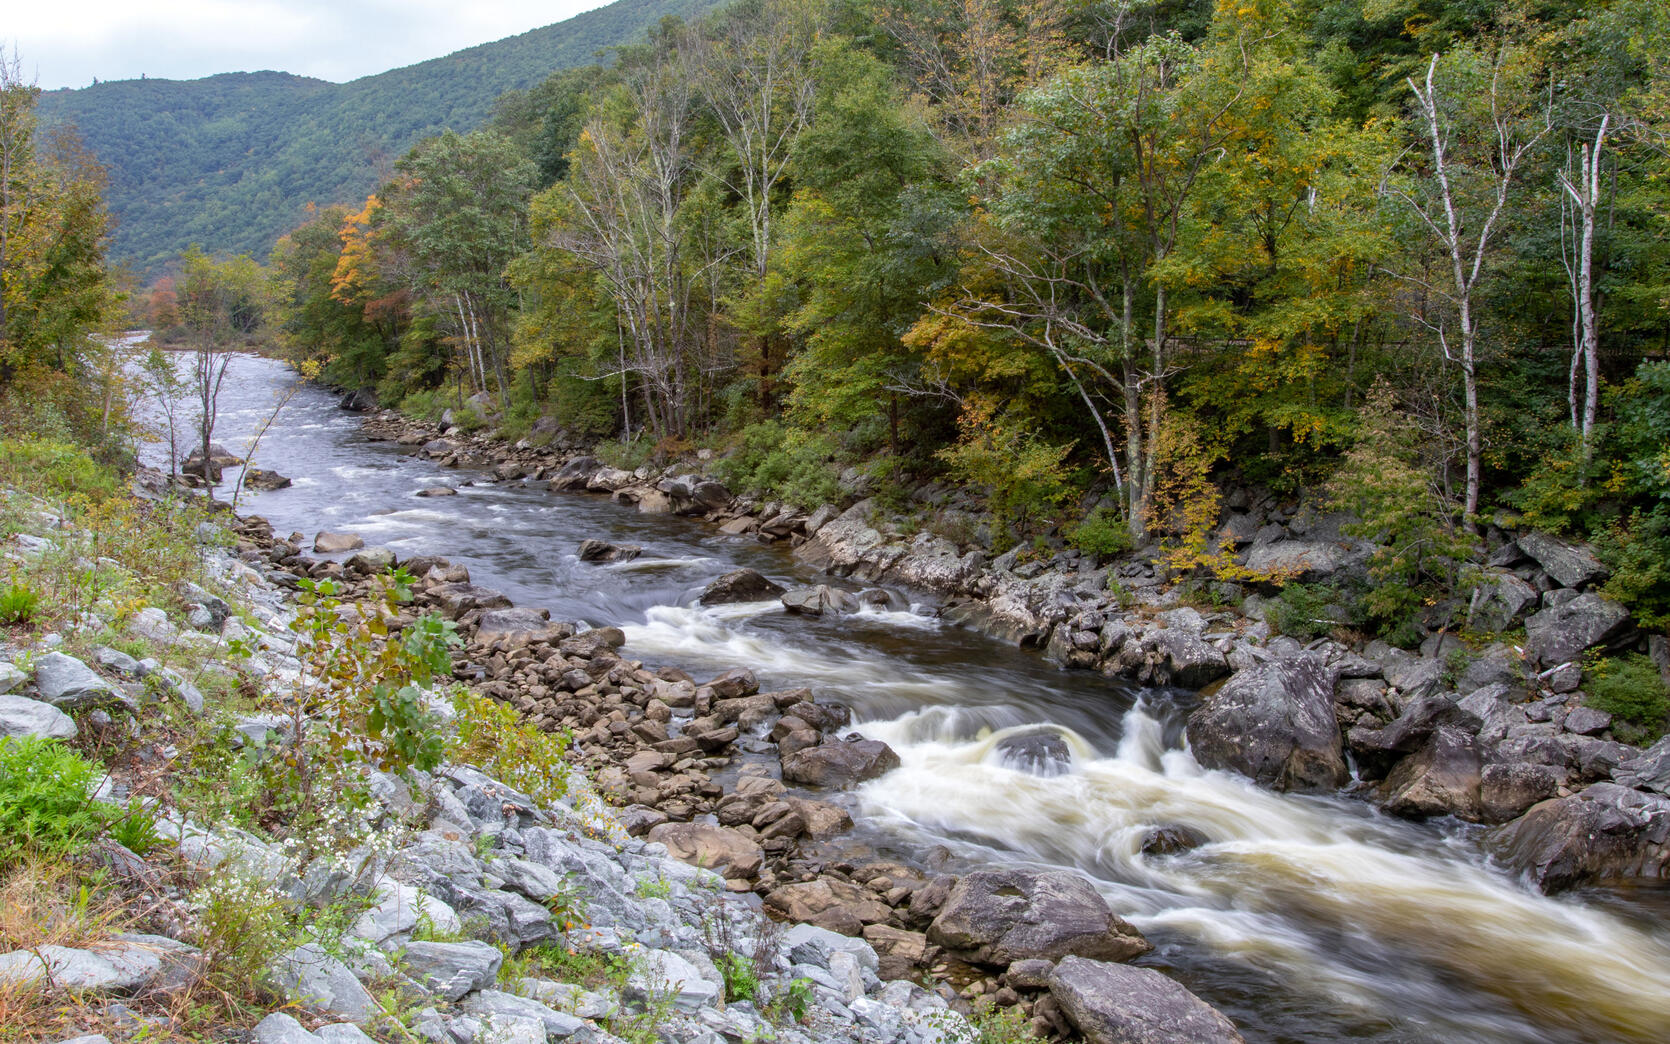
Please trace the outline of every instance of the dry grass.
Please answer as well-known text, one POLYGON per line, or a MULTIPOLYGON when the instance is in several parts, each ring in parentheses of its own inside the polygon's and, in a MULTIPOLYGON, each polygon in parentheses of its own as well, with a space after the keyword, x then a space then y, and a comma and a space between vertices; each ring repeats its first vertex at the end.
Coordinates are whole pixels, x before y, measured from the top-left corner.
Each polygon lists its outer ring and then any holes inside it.
POLYGON ((84 886, 70 865, 28 859, 0 873, 0 952, 50 945, 80 947, 106 940, 129 927, 132 922, 120 895, 106 889, 84 886))

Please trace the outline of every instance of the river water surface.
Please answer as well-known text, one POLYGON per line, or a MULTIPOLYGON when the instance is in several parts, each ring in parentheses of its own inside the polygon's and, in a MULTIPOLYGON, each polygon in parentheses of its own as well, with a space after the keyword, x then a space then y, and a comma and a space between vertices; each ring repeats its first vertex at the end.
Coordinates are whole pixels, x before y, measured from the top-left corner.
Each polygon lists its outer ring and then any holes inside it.
MULTIPOLYGON (((791 585, 816 578, 785 552, 681 518, 642 515, 597 496, 557 494, 434 465, 362 436, 358 416, 338 409, 334 395, 303 385, 258 446, 256 464, 293 478, 291 489, 242 496, 239 510, 269 518, 278 533, 350 530, 401 555, 441 554, 468 565, 474 580, 562 618, 624 627, 628 657, 705 674, 748 665, 768 688, 810 685, 822 700, 847 703, 860 730, 895 747, 904 765, 853 794, 859 839, 881 854, 915 860, 931 852, 955 871, 1002 863, 1074 868, 1090 875, 1114 907, 1157 945, 1141 962, 1167 971, 1235 1020, 1249 1041, 1524 1042, 1670 1041, 1670 908, 1660 895, 1581 894, 1549 899, 1489 865, 1473 828, 1452 822, 1412 825, 1350 798, 1277 795, 1197 764, 1181 743, 1181 712, 1189 696, 1130 687, 1084 672, 1065 672, 979 635, 938 623, 924 606, 823 620, 790 617, 774 602, 703 609, 694 597, 720 573, 748 565, 791 585), (1016 771, 993 752, 1005 730, 1040 726, 1062 729, 1075 754, 1071 771, 1045 778, 1016 771), (1155 826, 1191 827, 1209 842, 1185 854, 1145 857, 1141 839, 1155 826), (596 567, 577 561, 576 546, 587 537, 643 545, 641 559, 596 567), (418 489, 443 484, 460 488, 456 497, 417 499, 418 489)), ((239 357, 223 393, 217 439, 237 454, 295 377, 278 362, 239 357)))

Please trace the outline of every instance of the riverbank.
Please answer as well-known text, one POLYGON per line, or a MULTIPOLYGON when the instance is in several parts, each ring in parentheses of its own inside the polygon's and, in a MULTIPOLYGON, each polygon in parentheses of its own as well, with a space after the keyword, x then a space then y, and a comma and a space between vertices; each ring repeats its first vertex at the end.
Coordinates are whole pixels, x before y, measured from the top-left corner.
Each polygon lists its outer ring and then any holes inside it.
MULTIPOLYGON (((746 583, 736 598, 718 589, 703 601, 780 596, 791 613, 839 613, 860 608, 865 592, 849 581, 905 587, 938 598, 941 617, 1041 652, 1067 669, 1092 670, 1145 685, 1203 691, 1187 727, 1192 749, 1203 765, 1241 773, 1276 789, 1326 793, 1346 789, 1405 817, 1449 816, 1498 827, 1487 842, 1497 857, 1545 890, 1664 877, 1670 870, 1670 852, 1660 826, 1670 820, 1670 742, 1631 746, 1633 725, 1589 704, 1610 656, 1656 665, 1660 685, 1670 677, 1670 643, 1635 627, 1626 609, 1596 593, 1607 572, 1589 550, 1539 534, 1490 530, 1488 559, 1476 577, 1463 633, 1436 632, 1411 651, 1379 641, 1344 641, 1321 604, 1293 626, 1293 605, 1273 599, 1274 586, 1219 585, 1193 604, 1158 554, 1124 556, 1105 563, 1068 549, 1046 558, 1011 552, 989 559, 981 549, 926 530, 909 536, 865 499, 812 512, 732 496, 695 461, 627 472, 569 446, 540 448, 428 425, 385 412, 366 419, 367 434, 394 441, 444 466, 481 466, 501 482, 547 484, 552 491, 602 494, 646 512, 697 516, 736 537, 788 543, 797 558, 830 574, 831 584, 784 593, 746 583), (1591 827, 1602 818, 1612 825, 1598 843, 1591 827), (1278 633, 1283 622, 1302 637, 1278 633)), ((1315 582, 1362 572, 1374 545, 1346 535, 1349 519, 1244 496, 1232 498, 1220 532, 1246 572, 1315 582)))
POLYGON ((4 489, 7 615, 0 702, 0 815, 8 824, 2 869, 7 908, 0 932, 0 1040, 254 1040, 265 1044, 357 1041, 733 1040, 738 1039, 936 1041, 964 1025, 939 996, 907 982, 883 982, 869 945, 807 925, 785 931, 725 894, 721 876, 669 857, 667 845, 630 838, 581 773, 564 764, 516 766, 501 755, 540 742, 491 712, 492 701, 408 682, 396 691, 422 704, 405 724, 446 756, 400 758, 392 722, 353 717, 374 672, 416 635, 445 633, 386 586, 376 556, 353 559, 338 590, 308 581, 299 604, 229 517, 207 518, 151 482, 138 486, 139 502, 102 489, 94 506, 4 489), (93 551, 100 552, 74 603, 48 581, 93 551), (520 768, 519 789, 482 771, 520 768))

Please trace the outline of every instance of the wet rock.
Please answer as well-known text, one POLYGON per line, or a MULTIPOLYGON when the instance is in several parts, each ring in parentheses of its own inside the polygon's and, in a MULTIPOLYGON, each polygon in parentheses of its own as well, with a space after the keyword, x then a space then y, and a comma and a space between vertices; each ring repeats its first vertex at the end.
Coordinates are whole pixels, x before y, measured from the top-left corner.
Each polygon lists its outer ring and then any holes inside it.
POLYGON ((1196 757, 1204 766, 1234 770, 1276 789, 1308 791, 1332 790, 1344 784, 1348 777, 1342 751, 1343 743, 1333 709, 1334 671, 1307 657, 1265 663, 1237 673, 1190 716, 1186 734, 1196 757))
POLYGON ((648 833, 648 841, 666 844, 669 855, 683 862, 713 870, 730 879, 745 879, 757 876, 763 861, 763 851, 759 844, 734 829, 702 823, 669 823, 654 826, 648 833))
POLYGON ((1140 846, 1140 851, 1145 855, 1159 856, 1172 855, 1192 850, 1208 842, 1207 835, 1191 827, 1180 825, 1167 825, 1153 827, 1146 833, 1140 846))
POLYGON ((839 789, 875 778, 900 766, 900 758, 887 744, 878 740, 859 740, 850 742, 828 742, 798 751, 782 759, 782 772, 784 780, 812 786, 839 789))
POLYGON ((340 553, 359 549, 365 546, 363 538, 357 534, 320 531, 314 539, 313 550, 318 553, 340 553))
POLYGON ((716 699, 723 700, 745 697, 758 692, 759 688, 758 680, 752 671, 746 668, 736 668, 725 672, 712 680, 705 687, 712 691, 716 699))
POLYGON ((417 492, 415 496, 423 498, 448 497, 457 495, 457 490, 451 487, 443 486, 436 486, 422 489, 417 492))
POLYGON ((1580 588, 1605 579, 1610 573, 1589 548, 1565 543, 1544 534, 1532 532, 1518 538, 1517 545, 1564 588, 1580 588))
POLYGON ((1153 949, 1136 929, 1116 915, 1084 876, 1066 871, 1046 872, 1009 868, 971 873, 954 885, 927 932, 930 941, 977 962, 998 965, 1034 958, 1058 960, 1069 955, 1124 962, 1153 949))
POLYGON ((549 482, 549 488, 554 491, 584 490, 591 479, 604 466, 600 460, 591 456, 582 456, 573 459, 564 464, 549 482))
POLYGON ((292 486, 292 480, 276 472, 254 468, 249 468, 244 472, 243 483, 246 488, 258 491, 272 491, 292 486))
POLYGON ((1564 772, 1550 765, 1524 762, 1504 762, 1485 765, 1482 771, 1480 793, 1480 820, 1491 823, 1505 823, 1518 817, 1539 802, 1554 797, 1564 781, 1564 772))
POLYGON ((1589 648, 1611 642, 1629 632, 1630 620, 1628 609, 1595 593, 1585 593, 1565 603, 1544 609, 1526 620, 1526 654, 1533 662, 1547 666, 1573 661, 1589 648))
POLYGON ((590 562, 621 562, 633 560, 640 556, 643 550, 641 546, 633 545, 619 545, 596 539, 588 539, 581 543, 578 550, 578 555, 581 561, 590 562))
POLYGON ((1471 821, 1480 818, 1480 792, 1482 781, 1482 761, 1473 737, 1457 729, 1445 726, 1436 729, 1422 749, 1399 762, 1382 787, 1386 809, 1396 815, 1422 817, 1452 814, 1471 821))
POLYGON ((1670 735, 1660 739, 1644 751, 1620 762, 1613 776, 1619 785, 1670 796, 1670 735))
POLYGON ((1155 684, 1166 684, 1193 689, 1201 688, 1229 673, 1230 668, 1224 654, 1203 639, 1198 632, 1178 627, 1167 627, 1150 633, 1144 637, 1144 646, 1153 648, 1163 668, 1163 676, 1157 675, 1154 679, 1155 684))
POLYGON ((1050 994, 1089 1044, 1243 1044, 1243 1039, 1229 1019, 1205 1003, 1176 981, 1150 969, 1071 957, 1059 963, 1049 978, 1050 994))
POLYGON ((69 716, 51 704, 11 694, 0 694, 0 739, 35 736, 50 739, 73 739, 77 734, 77 726, 69 716))
POLYGON ((789 795, 785 800, 802 821, 806 835, 814 841, 826 840, 852 829, 854 824, 850 814, 844 808, 828 803, 789 795))
POLYGON ((793 589, 783 594, 780 600, 785 609, 792 613, 813 616, 822 616, 825 612, 842 613, 856 612, 860 607, 858 600, 847 592, 824 585, 793 589))
POLYGON ((831 878, 818 878, 811 881, 795 883, 778 888, 765 895, 764 904, 767 909, 790 921, 812 924, 843 935, 858 936, 866 925, 886 922, 892 914, 891 908, 877 898, 874 892, 853 883, 831 878))
POLYGON ((710 583, 703 591, 699 599, 702 605, 715 605, 769 600, 780 596, 787 590, 754 570, 745 568, 726 573, 710 583))
POLYGON ((1551 893, 1586 884, 1670 876, 1670 798, 1608 783, 1596 783, 1575 795, 1539 803, 1522 816, 1492 832, 1489 843, 1502 861, 1528 875, 1544 892, 1551 893))
POLYGON ((1021 771, 1040 776, 1053 776, 1062 774, 1070 769, 1072 757, 1071 750, 1064 735, 1055 729, 1041 728, 1004 737, 996 743, 994 748, 1004 763, 1021 771))
POLYGON ((734 498, 723 484, 703 476, 672 476, 658 483, 657 489, 671 499, 673 513, 683 515, 702 515, 716 513, 728 507, 734 498))

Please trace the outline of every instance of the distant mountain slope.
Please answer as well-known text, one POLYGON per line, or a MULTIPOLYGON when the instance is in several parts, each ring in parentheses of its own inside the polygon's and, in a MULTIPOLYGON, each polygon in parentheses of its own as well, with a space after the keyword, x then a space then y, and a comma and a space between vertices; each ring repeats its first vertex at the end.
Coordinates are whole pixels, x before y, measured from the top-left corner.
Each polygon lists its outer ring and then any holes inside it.
POLYGON ((482 124, 503 92, 533 86, 554 70, 590 63, 600 50, 632 41, 665 16, 696 17, 718 0, 620 0, 608 6, 526 33, 341 85, 279 72, 229 73, 192 81, 128 80, 42 94, 39 110, 44 121, 74 123, 86 144, 110 170, 109 203, 118 221, 111 257, 149 275, 189 244, 264 257, 277 237, 302 220, 306 203, 357 202, 374 186, 379 176, 417 140, 446 128, 465 131, 482 124))

